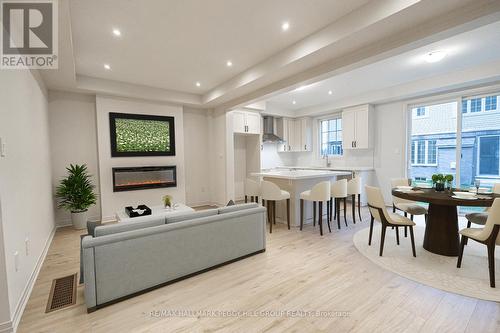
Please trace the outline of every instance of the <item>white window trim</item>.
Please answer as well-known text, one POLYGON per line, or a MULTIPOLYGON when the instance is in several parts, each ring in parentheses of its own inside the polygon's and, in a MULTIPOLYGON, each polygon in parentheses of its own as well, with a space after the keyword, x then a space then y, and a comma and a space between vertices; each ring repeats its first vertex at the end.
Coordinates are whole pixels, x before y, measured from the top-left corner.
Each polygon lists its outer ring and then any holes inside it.
MULTIPOLYGON (((420 140, 413 140, 415 141, 411 143, 415 145, 415 154, 414 159, 415 160, 411 161, 411 166, 415 166, 432 167, 438 166, 438 152, 439 150, 437 146, 437 141, 436 144, 436 163, 428 163, 429 157, 429 141, 432 141, 428 139, 422 139, 420 140), (417 163, 418 159, 418 147, 417 143, 420 141, 424 141, 425 142, 424 155, 424 163, 417 163)), ((411 152, 410 150, 410 154, 411 156, 411 152)))
POLYGON ((491 137, 498 137, 500 142, 500 135, 486 135, 482 136, 478 136, 478 144, 477 157, 476 176, 481 177, 500 177, 500 157, 499 160, 499 174, 481 174, 480 171, 480 158, 481 144, 481 140, 482 138, 491 137))
MULTIPOLYGON (((323 121, 338 120, 338 119, 342 120, 342 115, 340 114, 336 114, 334 115, 323 117, 318 119, 317 123, 318 129, 318 148, 319 146, 318 153, 320 158, 321 158, 325 155, 322 155, 322 129, 321 122, 323 121)), ((342 154, 328 154, 328 157, 335 158, 341 158, 344 156, 343 153, 343 140, 341 140, 341 144, 342 154)), ((343 137, 343 130, 344 128, 342 123, 342 130, 341 128, 342 135, 342 139, 343 137)))

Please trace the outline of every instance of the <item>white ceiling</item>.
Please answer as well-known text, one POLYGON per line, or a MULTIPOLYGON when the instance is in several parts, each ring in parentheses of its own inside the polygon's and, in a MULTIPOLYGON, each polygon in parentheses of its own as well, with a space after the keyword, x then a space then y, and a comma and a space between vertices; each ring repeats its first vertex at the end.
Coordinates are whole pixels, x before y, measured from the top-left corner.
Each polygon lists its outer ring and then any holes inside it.
POLYGON ((71 0, 70 7, 76 74, 190 93, 203 94, 248 68, 306 37, 364 4, 369 0, 217 0, 150 0, 146 1, 122 0, 71 0), (290 28, 286 33, 281 30, 282 21, 290 21, 290 28), (122 35, 119 39, 112 35, 112 28, 120 28, 122 35), (103 67, 104 62, 111 65, 112 71, 106 71, 103 67), (228 59, 234 64, 230 69, 226 65, 228 59), (194 85, 198 80, 203 85, 199 88, 194 85))
POLYGON ((335 104, 336 101, 409 82, 431 77, 449 72, 456 71, 500 59, 500 22, 496 22, 414 50, 341 74, 332 77, 273 97, 266 100, 275 107, 282 109, 295 111, 302 110, 319 105, 335 104), (435 63, 427 63, 424 59, 424 55, 433 50, 443 50, 447 52, 447 56, 442 61, 435 63), (330 89, 333 95, 327 94, 330 89), (291 104, 295 100, 297 104, 291 104))

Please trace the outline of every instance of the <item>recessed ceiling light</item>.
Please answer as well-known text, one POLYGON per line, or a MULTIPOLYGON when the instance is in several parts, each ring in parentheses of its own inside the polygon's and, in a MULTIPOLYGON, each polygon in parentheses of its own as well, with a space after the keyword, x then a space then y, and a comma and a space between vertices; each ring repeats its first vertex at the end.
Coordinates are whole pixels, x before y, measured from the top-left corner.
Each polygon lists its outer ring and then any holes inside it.
POLYGON ((289 28, 290 27, 289 22, 283 22, 281 27, 283 31, 287 31, 289 28))
POLYGON ((108 64, 104 64, 104 68, 107 70, 110 70, 111 68, 112 67, 108 64))
POLYGON ((227 67, 232 67, 233 64, 232 61, 228 60, 226 63, 227 67))
POLYGON ((329 90, 328 93, 330 95, 332 95, 333 91, 332 93, 332 90, 329 90))
POLYGON ((442 59, 446 57, 446 55, 447 55, 445 51, 434 51, 425 55, 425 59, 428 63, 432 63, 441 61, 442 59))
POLYGON ((295 99, 294 101, 293 99, 292 104, 295 105, 296 103, 295 99))
POLYGON ((112 31, 114 35, 118 37, 121 36, 121 32, 120 30, 115 28, 116 29, 112 29, 114 30, 112 31))
POLYGON ((197 82, 195 83, 197 87, 200 87, 201 85, 201 83, 199 82, 197 82))

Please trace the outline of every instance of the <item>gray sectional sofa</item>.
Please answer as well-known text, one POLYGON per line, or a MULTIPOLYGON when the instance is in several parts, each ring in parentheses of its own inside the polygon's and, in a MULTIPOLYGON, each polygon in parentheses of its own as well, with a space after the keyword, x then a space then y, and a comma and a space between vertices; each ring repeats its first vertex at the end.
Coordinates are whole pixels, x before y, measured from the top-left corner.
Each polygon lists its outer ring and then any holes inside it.
POLYGON ((253 203, 208 210, 170 218, 153 219, 146 221, 120 223, 96 227, 94 236, 87 236, 82 239, 85 297, 88 312, 116 302, 244 258, 265 251, 265 231, 266 219, 265 208, 253 203))

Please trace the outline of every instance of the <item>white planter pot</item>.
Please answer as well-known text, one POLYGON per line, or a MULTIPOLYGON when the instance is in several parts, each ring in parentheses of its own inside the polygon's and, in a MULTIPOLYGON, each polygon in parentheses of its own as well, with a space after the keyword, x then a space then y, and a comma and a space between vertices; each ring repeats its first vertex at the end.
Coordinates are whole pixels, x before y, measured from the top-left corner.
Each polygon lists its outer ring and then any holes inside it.
POLYGON ((85 211, 77 212, 71 212, 71 218, 73 226, 76 229, 85 229, 87 226, 88 212, 86 209, 85 211))

